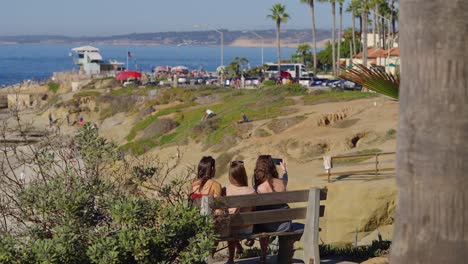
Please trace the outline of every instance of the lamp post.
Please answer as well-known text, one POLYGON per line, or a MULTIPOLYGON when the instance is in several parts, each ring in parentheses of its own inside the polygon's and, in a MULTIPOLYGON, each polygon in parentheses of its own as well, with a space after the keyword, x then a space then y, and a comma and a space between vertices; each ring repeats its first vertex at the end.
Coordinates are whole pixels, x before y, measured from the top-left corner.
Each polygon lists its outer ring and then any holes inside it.
POLYGON ((204 24, 202 25, 194 25, 195 28, 203 28, 212 30, 220 34, 221 54, 221 65, 219 66, 224 66, 224 33, 220 30, 217 29, 210 25, 204 24))
POLYGON ((264 65, 264 37, 263 37, 257 33, 253 31, 243 31, 243 33, 251 33, 261 39, 261 64, 264 65))
POLYGON ((223 68, 224 64, 224 33, 221 31, 213 28, 213 30, 219 33, 220 34, 221 44, 220 42, 221 46, 221 65, 223 68))

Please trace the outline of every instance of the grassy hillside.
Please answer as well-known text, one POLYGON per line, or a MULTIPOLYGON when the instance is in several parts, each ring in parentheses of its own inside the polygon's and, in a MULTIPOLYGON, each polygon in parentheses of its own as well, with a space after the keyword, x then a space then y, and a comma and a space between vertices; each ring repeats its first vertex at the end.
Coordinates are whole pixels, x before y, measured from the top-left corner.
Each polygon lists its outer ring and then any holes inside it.
MULTIPOLYGON (((89 105, 81 105, 80 99, 85 97, 94 100, 97 106, 94 111, 101 122, 123 112, 131 121, 130 125, 125 127, 124 144, 120 147, 137 155, 142 154, 155 147, 176 144, 182 144, 191 140, 201 143, 206 148, 219 144, 226 145, 225 149, 232 147, 239 135, 245 132, 246 126, 239 126, 237 122, 242 119, 242 111, 246 114, 250 120, 259 121, 278 118, 294 114, 296 104, 311 105, 332 102, 348 101, 376 96, 376 93, 354 92, 337 92, 321 90, 311 91, 296 84, 292 85, 274 86, 258 89, 237 90, 204 86, 190 86, 175 88, 145 87, 108 88, 112 84, 103 83, 102 89, 96 88, 100 85, 94 84, 84 91, 74 94, 73 99, 66 104, 74 107, 74 110, 84 111, 89 105), (210 109, 217 113, 215 117, 208 120, 202 121, 206 109, 210 109)), ((260 124, 254 121, 253 126, 260 124)))

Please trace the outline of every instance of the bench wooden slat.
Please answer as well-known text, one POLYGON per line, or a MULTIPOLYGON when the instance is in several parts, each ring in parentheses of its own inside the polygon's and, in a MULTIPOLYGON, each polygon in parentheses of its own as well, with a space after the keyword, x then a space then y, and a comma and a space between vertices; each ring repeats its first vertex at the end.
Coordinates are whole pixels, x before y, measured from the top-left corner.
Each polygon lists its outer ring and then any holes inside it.
POLYGON ((240 235, 233 237, 222 237, 217 240, 221 241, 228 241, 237 240, 250 239, 254 239, 264 237, 283 236, 299 234, 303 234, 304 230, 302 229, 298 230, 297 230, 285 232, 276 232, 260 233, 245 235, 240 235))
POLYGON ((292 220, 299 219, 303 219, 306 217, 307 207, 301 207, 299 208, 295 208, 272 210, 241 213, 233 216, 231 219, 231 226, 238 226, 255 224, 266 223, 271 223, 292 220))
MULTIPOLYGON (((274 210, 256 211, 237 214, 232 216, 230 224, 232 226, 236 226, 256 224, 265 223, 271 223, 285 221, 289 220, 304 219, 306 218, 307 208, 305 207, 301 207, 297 208, 281 209, 274 210)), ((325 213, 325 206, 320 204, 319 211, 319 217, 323 217, 325 213)))
MULTIPOLYGON (((258 194, 248 195, 228 196, 218 197, 214 198, 212 204, 209 206, 214 209, 225 208, 229 208, 250 207, 268 205, 302 202, 307 202, 309 197, 309 190, 301 190, 297 191, 293 191, 273 193, 258 194)), ((320 199, 325 201, 326 197, 326 190, 321 192, 320 199)))

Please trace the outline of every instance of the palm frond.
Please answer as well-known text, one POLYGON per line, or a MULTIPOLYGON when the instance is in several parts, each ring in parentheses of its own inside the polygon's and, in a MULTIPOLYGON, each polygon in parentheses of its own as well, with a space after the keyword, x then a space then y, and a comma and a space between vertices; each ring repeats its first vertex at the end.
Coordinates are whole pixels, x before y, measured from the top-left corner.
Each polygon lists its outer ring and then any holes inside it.
POLYGON ((368 68, 362 64, 356 65, 351 69, 345 67, 341 67, 342 73, 340 76, 340 78, 348 80, 360 85, 368 89, 392 98, 397 99, 399 98, 399 94, 400 78, 397 76, 386 72, 377 68, 368 68))

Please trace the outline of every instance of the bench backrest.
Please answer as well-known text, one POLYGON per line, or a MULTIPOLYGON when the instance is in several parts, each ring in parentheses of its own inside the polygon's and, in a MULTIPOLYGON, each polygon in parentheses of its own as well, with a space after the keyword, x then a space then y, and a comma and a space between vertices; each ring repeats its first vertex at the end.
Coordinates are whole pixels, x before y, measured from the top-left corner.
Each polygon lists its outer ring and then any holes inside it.
MULTIPOLYGON (((256 194, 250 195, 228 196, 218 197, 214 198, 210 197, 203 197, 202 202, 202 211, 207 211, 206 214, 218 209, 250 207, 297 203, 309 203, 310 190, 300 190, 298 191, 293 191, 274 193, 256 194)), ((233 216, 230 222, 232 226, 256 224, 278 222, 292 220, 305 219, 307 215, 307 204, 303 206, 286 209, 266 210, 240 213, 233 216)), ((326 190, 320 190, 320 200, 325 200, 326 196, 326 190)), ((323 215, 324 210, 324 206, 321 206, 320 215, 323 215)))
POLYGON ((201 203, 201 212, 207 215, 211 214, 214 210, 219 209, 250 207, 272 205, 298 203, 306 203, 304 205, 287 209, 278 209, 248 212, 244 212, 234 215, 230 221, 231 226, 245 225, 278 222, 301 219, 305 219, 304 242, 304 259, 308 264, 311 259, 316 263, 320 263, 318 248, 319 238, 319 217, 324 215, 325 207, 319 204, 321 200, 326 200, 327 193, 327 189, 312 188, 309 190, 305 190, 260 194, 219 197, 203 196, 201 203))

